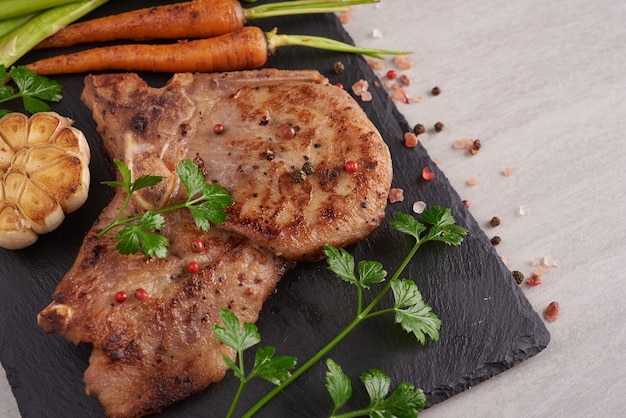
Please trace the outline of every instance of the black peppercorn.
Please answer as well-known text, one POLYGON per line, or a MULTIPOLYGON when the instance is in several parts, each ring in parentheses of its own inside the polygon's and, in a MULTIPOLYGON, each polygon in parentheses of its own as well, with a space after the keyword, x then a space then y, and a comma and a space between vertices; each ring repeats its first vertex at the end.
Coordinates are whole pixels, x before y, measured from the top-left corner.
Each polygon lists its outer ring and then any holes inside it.
POLYGON ((417 136, 418 135, 425 133, 426 130, 424 125, 419 123, 414 126, 414 132, 417 136))
POLYGON ((524 282, 525 277, 523 273, 519 271, 513 271, 512 273, 513 277, 518 285, 524 282))
POLYGON ((490 225, 493 227, 500 225, 500 221, 499 217, 495 216, 490 220, 490 225))
POLYGON ((436 132, 441 132, 444 128, 444 124, 441 122, 439 121, 434 124, 434 128, 436 132))
POLYGON ((491 238, 491 244, 495 246, 501 243, 501 238, 499 236, 495 236, 491 238))

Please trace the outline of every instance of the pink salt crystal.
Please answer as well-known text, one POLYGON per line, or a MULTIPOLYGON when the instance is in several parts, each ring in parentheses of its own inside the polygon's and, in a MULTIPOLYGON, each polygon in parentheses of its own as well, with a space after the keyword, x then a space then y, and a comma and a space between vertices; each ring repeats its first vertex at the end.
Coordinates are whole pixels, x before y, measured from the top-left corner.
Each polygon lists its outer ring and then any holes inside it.
POLYGON ((548 273, 549 271, 549 267, 545 266, 538 267, 540 268, 535 269, 533 273, 537 275, 542 276, 548 273))
POLYGON ((403 193, 403 189, 401 188, 391 188, 388 197, 390 203, 402 202, 404 199, 403 193))
POLYGON ((385 67, 385 65, 383 61, 378 60, 368 59, 367 62, 368 65, 371 69, 376 70, 383 70, 385 67))
POLYGON ((407 70, 413 67, 413 62, 407 57, 403 55, 395 55, 393 59, 394 64, 396 65, 398 69, 405 70, 407 70))
POLYGON ((478 183, 477 179, 473 177, 472 177, 468 179, 467 182, 468 185, 473 186, 477 185, 478 183))
POLYGON ((412 98, 412 101, 418 103, 422 103, 423 101, 423 97, 418 95, 414 95, 412 98))
POLYGON ((542 262, 538 259, 534 259, 531 263, 532 266, 539 266, 541 263, 542 262))
POLYGON ((368 91, 364 91, 361 95, 361 100, 365 102, 371 101, 373 98, 372 93, 368 91))
POLYGON ((352 7, 349 8, 351 9, 345 12, 339 13, 338 18, 340 22, 340 23, 345 24, 349 23, 352 20, 353 16, 353 12, 352 7))
POLYGON ((453 143, 453 147, 456 149, 466 149, 470 146, 471 142, 471 140, 467 138, 460 138, 453 143))
POLYGON ((513 174, 513 170, 509 167, 507 167, 503 169, 503 174, 506 176, 511 176, 513 174))
POLYGON ((422 134, 417 135, 417 138, 419 142, 425 142, 423 141, 427 140, 428 136, 426 133, 422 133, 422 134))
POLYGON ((424 211, 426 207, 426 203, 422 201, 415 201, 413 205, 413 212, 417 213, 415 214, 420 214, 424 211))

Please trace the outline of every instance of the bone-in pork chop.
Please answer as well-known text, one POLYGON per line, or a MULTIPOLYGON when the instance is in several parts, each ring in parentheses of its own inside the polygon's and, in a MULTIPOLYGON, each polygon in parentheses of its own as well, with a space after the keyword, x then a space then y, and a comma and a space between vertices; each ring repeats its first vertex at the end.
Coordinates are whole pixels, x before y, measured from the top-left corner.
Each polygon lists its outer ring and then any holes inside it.
POLYGON ((162 175, 170 179, 160 188, 143 194, 145 207, 159 206, 179 197, 180 184, 173 172, 181 158, 203 161, 207 179, 230 189, 235 203, 228 211, 228 217, 222 228, 239 233, 282 256, 295 260, 312 260, 321 258, 323 245, 344 246, 363 239, 375 229, 383 218, 392 174, 391 161, 388 149, 377 130, 346 91, 330 84, 319 73, 312 71, 294 71, 263 70, 217 74, 178 74, 163 88, 151 88, 135 74, 87 76, 82 98, 91 110, 110 156, 127 161, 136 174, 162 175), (344 166, 350 161, 357 162, 357 172, 348 172, 344 166))
POLYGON ((222 354, 235 358, 235 353, 215 339, 211 326, 219 320, 219 308, 228 308, 243 322, 255 322, 263 303, 293 260, 317 259, 324 244, 342 246, 366 237, 381 221, 391 180, 391 160, 380 135, 346 92, 330 84, 315 71, 263 71, 210 75, 177 74, 164 88, 150 88, 134 74, 87 76, 83 99, 91 109, 109 157, 123 160, 131 169, 133 178, 148 174, 165 177, 157 187, 140 190, 131 200, 124 216, 134 215, 184 199, 184 191, 174 169, 183 158, 195 159, 210 180, 229 188, 234 200, 226 221, 204 232, 197 228, 187 210, 166 213, 165 227, 160 231, 171 242, 166 258, 150 258, 142 254, 123 256, 116 251, 115 230, 98 239, 97 235, 121 210, 125 194, 120 188, 86 236, 75 262, 54 292, 52 303, 39 314, 38 323, 46 332, 55 333, 75 343, 88 342, 94 347, 85 376, 86 392, 98 398, 108 417, 132 417, 148 414, 199 391, 222 378, 227 370, 222 354), (204 241, 204 252, 195 252, 190 245, 195 238, 204 241), (200 264, 198 273, 188 273, 185 267, 191 260, 200 264), (351 159, 359 165, 356 172, 347 171, 344 164, 351 159), (123 303, 114 297, 119 290, 129 294, 123 303))

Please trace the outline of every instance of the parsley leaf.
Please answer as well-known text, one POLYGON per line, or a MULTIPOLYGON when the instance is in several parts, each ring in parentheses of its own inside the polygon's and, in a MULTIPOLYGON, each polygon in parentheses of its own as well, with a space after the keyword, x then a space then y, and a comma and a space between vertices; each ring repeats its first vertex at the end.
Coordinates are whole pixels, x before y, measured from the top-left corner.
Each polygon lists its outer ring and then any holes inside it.
POLYGON ((333 272, 343 280, 359 287, 359 282, 356 277, 354 272, 355 264, 353 256, 344 249, 342 248, 337 248, 326 245, 324 249, 329 270, 333 272))
POLYGON ((391 378, 378 369, 371 369, 367 372, 362 374, 360 378, 366 389, 370 399, 370 403, 367 407, 354 411, 342 414, 338 414, 339 409, 349 400, 352 394, 352 388, 350 380, 340 367, 331 359, 327 359, 328 370, 326 374, 326 387, 334 402, 334 408, 330 418, 366 416, 378 418, 415 418, 419 416, 419 411, 425 407, 426 397, 421 389, 416 389, 410 382, 403 382, 389 395, 391 378))
POLYGON ((259 377, 272 383, 277 386, 291 376, 289 370, 296 366, 296 358, 291 356, 280 356, 274 357, 275 351, 274 347, 269 346, 267 347, 259 348, 256 353, 255 360, 251 377, 259 377))
POLYGON ((218 324, 214 324, 213 327, 216 337, 219 341, 233 348, 237 351, 242 351, 255 345, 261 341, 260 336, 255 325, 251 323, 245 323, 241 327, 239 320, 235 314, 221 307, 219 314, 224 326, 218 324))
POLYGON ((213 330, 217 339, 221 342, 236 350, 239 363, 238 365, 228 357, 223 356, 224 361, 240 380, 239 389, 231 405, 227 417, 232 417, 242 392, 249 381, 257 377, 268 381, 279 386, 293 376, 289 371, 296 365, 296 358, 291 356, 275 356, 275 347, 264 347, 257 350, 253 367, 250 373, 246 375, 243 358, 244 351, 260 342, 260 337, 256 325, 246 322, 242 325, 236 315, 224 308, 220 308, 219 315, 225 325, 213 324, 213 330))
POLYGON ((349 377, 345 374, 340 366, 336 362, 329 358, 326 362, 328 370, 325 377, 327 390, 332 398, 334 404, 333 415, 352 397, 352 386, 349 377))
POLYGON ((124 189, 126 193, 126 198, 116 219, 98 233, 99 237, 116 227, 122 227, 115 237, 119 242, 116 247, 121 254, 136 254, 141 248, 148 257, 166 258, 169 241, 157 232, 164 227, 165 219, 161 214, 170 211, 187 208, 190 212, 197 226, 204 231, 208 231, 211 223, 222 223, 226 217, 225 208, 233 203, 229 191, 219 185, 206 183, 203 176, 197 166, 190 160, 182 160, 176 170, 179 177, 188 192, 186 202, 147 212, 142 215, 121 219, 121 215, 125 212, 133 193, 139 190, 156 185, 164 179, 160 176, 142 176, 133 181, 131 171, 125 163, 117 159, 114 161, 120 174, 121 180, 117 181, 102 181, 103 184, 124 189))
MULTIPOLYGON (((21 98, 25 110, 31 113, 41 112, 50 110, 48 102, 59 102, 62 98, 62 87, 58 82, 38 75, 24 66, 13 67, 8 71, 4 65, 0 65, 0 103, 21 98), (17 93, 14 88, 6 84, 12 79, 17 89, 17 93)), ((0 117, 12 112, 3 108, 0 112, 0 117)))
POLYGON ((417 286, 413 281, 404 279, 402 280, 394 279, 390 282, 396 303, 394 309, 396 314, 395 318, 395 322, 400 324, 404 330, 414 334, 421 344, 426 344, 426 335, 436 342, 439 338, 439 332, 441 325, 441 321, 426 302, 422 298, 417 286))

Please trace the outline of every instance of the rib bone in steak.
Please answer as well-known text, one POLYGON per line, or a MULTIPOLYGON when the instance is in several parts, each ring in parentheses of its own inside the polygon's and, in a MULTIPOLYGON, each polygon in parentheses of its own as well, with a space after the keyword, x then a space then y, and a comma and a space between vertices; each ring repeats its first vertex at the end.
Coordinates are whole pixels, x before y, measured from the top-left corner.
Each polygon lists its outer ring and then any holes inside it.
POLYGON ((223 378, 227 368, 221 356, 236 354, 213 337, 212 324, 219 321, 218 308, 228 308, 244 322, 255 322, 263 303, 293 261, 320 260, 324 244, 344 246, 367 237, 383 219, 392 173, 389 151, 376 129, 350 95, 314 71, 261 70, 218 74, 176 74, 164 87, 152 88, 135 74, 109 74, 86 77, 82 99, 92 112, 109 158, 121 159, 131 168, 133 179, 143 175, 159 175, 165 178, 158 186, 136 192, 126 212, 128 216, 169 205, 186 197, 174 169, 184 157, 196 161, 210 182, 216 182, 230 190, 235 203, 227 209, 227 220, 205 232, 197 229, 188 211, 169 212, 162 233, 170 240, 169 255, 161 260, 140 255, 122 256, 115 249, 114 231, 98 238, 97 233, 115 217, 122 206, 125 195, 120 189, 87 234, 76 260, 53 294, 53 302, 39 314, 39 324, 46 332, 55 333, 75 343, 88 342, 94 347, 85 376, 86 391, 98 398, 109 417, 138 416, 154 412, 223 378), (189 243, 198 238, 205 243, 205 252, 194 253, 189 243), (187 273, 185 267, 191 260, 201 264, 198 273, 187 273), (125 291, 130 297, 122 304, 114 300, 116 291, 125 291), (139 288, 148 291, 149 299, 135 298, 132 293, 139 288), (359 165, 355 173, 344 168, 350 159, 359 165))

